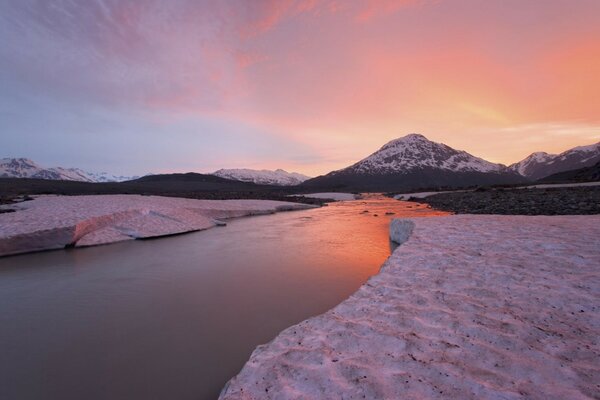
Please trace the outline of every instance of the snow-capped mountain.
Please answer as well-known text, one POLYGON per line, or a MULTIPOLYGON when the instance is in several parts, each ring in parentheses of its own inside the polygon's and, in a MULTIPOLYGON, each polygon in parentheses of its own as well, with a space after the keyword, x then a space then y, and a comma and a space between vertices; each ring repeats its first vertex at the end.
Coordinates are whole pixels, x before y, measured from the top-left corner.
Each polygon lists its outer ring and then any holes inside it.
POLYGON ((140 178, 141 177, 136 175, 134 176, 127 176, 110 174, 106 172, 85 172, 89 178, 93 179, 93 182, 120 182, 132 180, 140 178))
POLYGON ((390 141, 377 151, 369 156, 342 171, 353 171, 364 174, 386 174, 411 171, 415 169, 432 168, 458 172, 499 172, 506 168, 504 165, 492 163, 463 151, 456 150, 444 144, 431 141, 421 134, 410 134, 401 138, 390 141))
POLYGON ((431 141, 419 134, 411 134, 391 141, 369 156, 346 168, 306 181, 304 186, 312 186, 361 190, 393 190, 438 187, 450 187, 502 183, 516 183, 524 181, 523 177, 501 164, 495 164, 474 156, 464 151, 456 150, 444 144, 431 141))
POLYGON ((538 152, 534 153, 517 163, 510 165, 509 168, 525 177, 533 180, 537 180, 553 174, 565 171, 578 169, 591 166, 600 160, 600 142, 590 145, 577 147, 558 154, 550 154, 543 152, 538 152))
POLYGON ((297 185, 311 178, 300 173, 288 172, 282 169, 272 170, 235 169, 221 169, 213 173, 213 175, 228 179, 267 185, 290 186, 297 185))
POLYGON ((49 168, 43 167, 29 159, 23 158, 4 158, 0 160, 0 177, 5 178, 28 178, 54 180, 63 180, 87 182, 117 182, 130 180, 138 177, 131 177, 111 175, 105 172, 97 173, 90 173, 77 168, 69 168, 57 167, 49 168))

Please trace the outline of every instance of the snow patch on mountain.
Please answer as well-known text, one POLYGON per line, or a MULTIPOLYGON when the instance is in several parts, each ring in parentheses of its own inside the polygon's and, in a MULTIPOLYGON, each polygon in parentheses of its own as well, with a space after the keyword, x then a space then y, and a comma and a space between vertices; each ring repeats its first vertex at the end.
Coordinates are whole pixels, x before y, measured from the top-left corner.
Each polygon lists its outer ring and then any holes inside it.
POLYGON ((91 172, 87 172, 77 168, 54 167, 50 168, 43 167, 31 160, 26 158, 4 158, 0 160, 0 177, 5 178, 24 178, 54 180, 64 180, 86 182, 119 182, 138 178, 134 177, 112 175, 105 172, 95 173, 91 172))
POLYGON ((593 165, 600 160, 600 142, 590 145, 574 147, 559 154, 550 154, 543 152, 537 152, 532 154, 521 161, 510 165, 509 169, 518 173, 525 177, 532 179, 540 179, 553 174, 565 171, 577 169, 593 165))
POLYGON ((505 165, 492 163, 463 151, 456 150, 444 144, 431 141, 421 134, 410 134, 401 138, 390 141, 377 151, 366 158, 341 171, 351 171, 362 174, 382 174, 403 173, 422 168, 432 168, 457 172, 500 172, 506 169, 505 165))
POLYGON ((555 155, 551 155, 545 152, 535 152, 530 155, 523 160, 510 166, 511 169, 515 171, 524 176, 527 176, 527 171, 531 165, 535 165, 537 164, 550 162, 555 155))
POLYGON ((300 184, 311 177, 298 173, 292 172, 288 172, 282 169, 272 170, 236 169, 221 169, 214 172, 213 175, 228 179, 267 185, 290 186, 294 186, 300 184))

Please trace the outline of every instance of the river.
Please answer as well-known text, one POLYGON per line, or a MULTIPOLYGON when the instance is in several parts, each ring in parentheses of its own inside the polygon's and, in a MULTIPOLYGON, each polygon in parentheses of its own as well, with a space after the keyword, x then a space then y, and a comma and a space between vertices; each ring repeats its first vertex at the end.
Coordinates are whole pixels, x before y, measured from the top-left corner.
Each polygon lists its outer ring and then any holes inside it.
POLYGON ((129 399, 215 399, 224 384, 239 371, 255 347, 272 339, 282 330, 309 317, 322 313, 344 300, 379 269, 392 250, 388 235, 388 222, 393 217, 432 216, 442 214, 420 205, 375 196, 358 201, 334 203, 322 208, 231 220, 226 226, 200 232, 152 240, 132 241, 90 248, 62 250, 0 258, 0 399, 129 399))

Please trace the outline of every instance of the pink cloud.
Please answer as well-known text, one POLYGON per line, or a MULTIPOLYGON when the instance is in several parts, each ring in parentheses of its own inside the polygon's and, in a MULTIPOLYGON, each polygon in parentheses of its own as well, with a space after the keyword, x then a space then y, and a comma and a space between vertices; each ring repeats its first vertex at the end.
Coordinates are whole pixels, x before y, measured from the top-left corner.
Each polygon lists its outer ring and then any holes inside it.
POLYGON ((371 20, 371 19, 394 14, 404 7, 422 4, 429 0, 366 0, 365 4, 355 16, 356 21, 363 23, 371 20))
POLYGON ((242 28, 242 37, 249 38, 261 34, 272 29, 282 21, 287 18, 291 18, 306 13, 312 13, 316 11, 317 7, 325 3, 321 0, 309 0, 305 1, 293 0, 264 0, 255 3, 252 7, 255 15, 255 19, 242 28))
MULTIPOLYGON (((51 7, 42 2, 34 8, 0 5, 0 34, 4 39, 0 45, 2 67, 40 91, 57 98, 83 99, 110 107, 198 117, 217 117, 262 128, 279 136, 310 147, 328 149, 319 154, 333 162, 349 161, 364 149, 374 149, 384 141, 410 131, 421 131, 437 139, 476 152, 476 143, 503 142, 502 135, 492 134, 510 126, 543 126, 548 119, 598 125, 600 30, 597 23, 600 3, 586 0, 574 4, 553 0, 482 2, 474 0, 448 1, 406 0, 352 1, 294 0, 243 1, 91 1, 84 6, 75 2, 64 2, 51 7)), ((497 161, 511 160, 512 154, 495 154, 497 161)), ((575 143, 582 136, 567 138, 575 143)))

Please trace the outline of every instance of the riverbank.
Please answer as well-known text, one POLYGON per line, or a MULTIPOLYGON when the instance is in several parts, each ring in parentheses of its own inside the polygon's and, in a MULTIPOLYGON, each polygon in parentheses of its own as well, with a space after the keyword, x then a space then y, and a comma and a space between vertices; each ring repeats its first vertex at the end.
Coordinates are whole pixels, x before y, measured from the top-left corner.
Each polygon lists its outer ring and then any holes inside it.
POLYGON ((422 218, 444 214, 425 206, 378 196, 355 201, 338 202, 301 212, 282 212, 268 215, 227 220, 227 227, 152 240, 126 241, 108 246, 96 246, 66 251, 50 251, 0 258, 0 336, 4 350, 0 364, 0 399, 88 400, 157 398, 183 400, 216 399, 226 382, 239 372, 257 346, 270 340, 283 330, 312 316, 322 314, 347 298, 380 269, 393 248, 389 241, 388 227, 391 217, 422 218))
POLYGON ((316 206, 287 202, 264 200, 201 200, 154 196, 126 195, 97 195, 95 196, 40 196, 35 199, 1 207, 5 210, 14 210, 14 212, 0 214, 0 256, 11 255, 45 250, 106 244, 128 240, 153 238, 207 229, 224 224, 219 220, 231 218, 272 213, 282 211, 309 209, 316 206))
POLYGON ((536 399, 593 398, 598 392, 599 371, 594 363, 600 356, 600 311, 597 306, 600 292, 600 216, 486 216, 460 215, 455 216, 414 220, 415 226, 410 238, 392 254, 380 271, 349 298, 328 312, 286 329, 271 342, 256 349, 242 370, 223 390, 220 399, 297 398, 395 398, 536 399))
POLYGON ((460 214, 489 214, 512 215, 589 215, 600 214, 600 186, 593 186, 523 188, 474 190, 466 192, 427 193, 423 195, 409 196, 406 200, 429 204, 433 208, 460 214))
POLYGON ((322 192, 318 193, 298 194, 293 196, 297 196, 309 199, 323 200, 332 201, 350 201, 355 200, 360 198, 360 195, 351 193, 335 192, 322 192))

